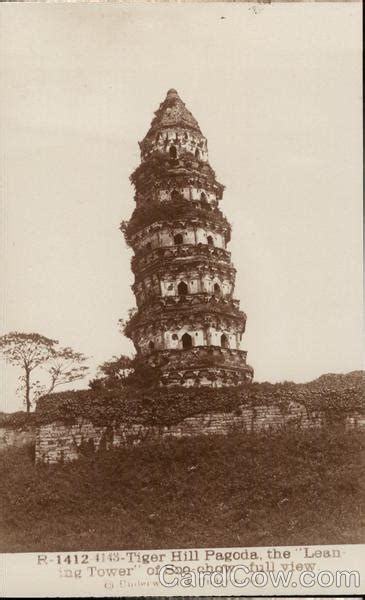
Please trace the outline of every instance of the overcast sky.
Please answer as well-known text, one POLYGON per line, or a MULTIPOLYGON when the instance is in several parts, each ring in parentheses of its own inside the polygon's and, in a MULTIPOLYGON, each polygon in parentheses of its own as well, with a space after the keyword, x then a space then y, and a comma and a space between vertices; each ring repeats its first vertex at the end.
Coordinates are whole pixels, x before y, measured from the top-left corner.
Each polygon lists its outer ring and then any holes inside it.
MULTIPOLYGON (((361 367, 362 316, 361 103, 360 4, 182 4, 2 4, 0 16, 0 101, 2 233, 1 241, 2 331, 36 331, 93 357, 90 362, 93 367, 117 354, 133 352, 132 343, 118 332, 117 322, 135 305, 130 267, 131 253, 118 229, 120 221, 129 217, 135 205, 129 175, 139 163, 138 141, 144 137, 155 112, 169 88, 176 88, 207 138, 211 164, 226 189, 221 208, 233 225, 232 258, 237 270, 236 295, 248 317, 244 346, 257 380, 310 380, 328 372, 347 372, 361 367)), ((0 410, 11 411, 22 407, 14 395, 17 372, 6 365, 1 391, 0 410)))

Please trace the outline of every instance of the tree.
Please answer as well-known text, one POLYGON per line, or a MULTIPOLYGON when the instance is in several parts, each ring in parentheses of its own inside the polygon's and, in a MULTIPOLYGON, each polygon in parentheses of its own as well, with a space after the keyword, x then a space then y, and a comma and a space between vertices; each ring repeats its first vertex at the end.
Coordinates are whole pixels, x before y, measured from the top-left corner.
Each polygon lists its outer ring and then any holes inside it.
POLYGON ((161 370, 159 366, 152 366, 144 362, 144 360, 139 357, 135 357, 132 363, 132 370, 127 379, 126 384, 137 388, 144 389, 149 389, 159 386, 161 377, 161 370))
POLYGON ((157 366, 152 366, 148 364, 140 357, 129 358, 128 356, 122 355, 119 358, 115 357, 101 365, 98 370, 98 377, 89 382, 90 388, 95 390, 106 389, 114 389, 129 387, 134 388, 147 390, 159 386, 161 375, 161 369, 157 366))
POLYGON ((110 389, 116 387, 124 386, 128 377, 129 377, 133 368, 133 362, 131 358, 125 355, 118 357, 114 356, 110 361, 107 361, 98 367, 98 377, 95 379, 90 381, 90 387, 94 389, 102 387, 110 389))
POLYGON ((59 342, 36 333, 29 333, 11 332, 0 337, 0 353, 8 363, 22 368, 23 372, 20 378, 21 384, 18 390, 23 393, 27 413, 29 413, 34 400, 42 394, 51 393, 56 386, 72 382, 83 378, 89 368, 83 364, 88 358, 82 354, 74 351, 70 347, 62 348, 58 346, 59 342), (38 367, 43 369, 47 374, 48 383, 43 384, 38 380, 32 379, 31 375, 38 367))
POLYGON ((89 369, 86 365, 82 365, 87 359, 87 357, 81 353, 76 352, 69 347, 58 348, 43 367, 45 371, 47 371, 50 377, 50 385, 45 388, 45 393, 49 394, 58 386, 66 384, 74 381, 83 379, 87 373, 89 369))

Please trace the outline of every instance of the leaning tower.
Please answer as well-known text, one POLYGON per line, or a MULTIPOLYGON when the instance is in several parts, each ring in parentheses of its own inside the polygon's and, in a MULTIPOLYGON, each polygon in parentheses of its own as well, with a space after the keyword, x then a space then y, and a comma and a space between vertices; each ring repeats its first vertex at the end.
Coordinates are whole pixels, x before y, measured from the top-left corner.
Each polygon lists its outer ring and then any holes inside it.
POLYGON ((247 316, 239 309, 239 301, 234 298, 235 271, 227 248, 232 228, 218 207, 225 187, 217 181, 215 174, 208 161, 207 141, 194 117, 187 109, 176 91, 171 89, 157 111, 146 136, 140 144, 141 163, 130 177, 135 187, 135 209, 130 220, 121 226, 127 242, 133 250, 132 267, 135 279, 132 288, 136 298, 137 309, 132 310, 123 332, 134 342, 138 358, 161 371, 161 385, 218 386, 236 385, 253 378, 253 370, 246 362, 246 352, 240 348, 247 316))

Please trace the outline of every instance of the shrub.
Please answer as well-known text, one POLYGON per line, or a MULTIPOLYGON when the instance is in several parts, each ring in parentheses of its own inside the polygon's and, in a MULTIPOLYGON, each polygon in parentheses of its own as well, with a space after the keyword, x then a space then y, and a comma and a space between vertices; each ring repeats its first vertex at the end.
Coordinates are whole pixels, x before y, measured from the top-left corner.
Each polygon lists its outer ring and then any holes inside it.
POLYGON ((26 428, 35 425, 36 418, 35 417, 35 413, 29 413, 22 411, 11 413, 0 413, 0 427, 11 428, 26 428))

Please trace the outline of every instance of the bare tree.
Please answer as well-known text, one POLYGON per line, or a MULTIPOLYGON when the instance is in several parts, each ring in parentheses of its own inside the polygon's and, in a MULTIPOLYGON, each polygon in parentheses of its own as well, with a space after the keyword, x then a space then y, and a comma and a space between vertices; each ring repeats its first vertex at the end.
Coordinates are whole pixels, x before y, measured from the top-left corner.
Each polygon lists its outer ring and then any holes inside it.
POLYGON ((88 358, 81 353, 76 352, 69 347, 65 347, 57 350, 43 366, 43 369, 50 375, 50 384, 48 388, 45 388, 45 393, 50 393, 58 386, 66 384, 75 381, 83 379, 87 373, 89 369, 86 365, 82 365, 88 358))
POLYGON ((50 393, 57 386, 81 379, 86 375, 88 368, 83 364, 88 358, 82 354, 75 352, 70 348, 58 348, 59 342, 36 333, 29 333, 11 332, 0 337, 0 353, 8 363, 22 368, 23 372, 20 378, 21 384, 18 390, 24 393, 24 400, 27 413, 29 413, 32 405, 32 401, 44 393, 50 393), (49 383, 44 385, 38 380, 32 380, 32 372, 39 367, 46 371, 49 377, 49 383))

